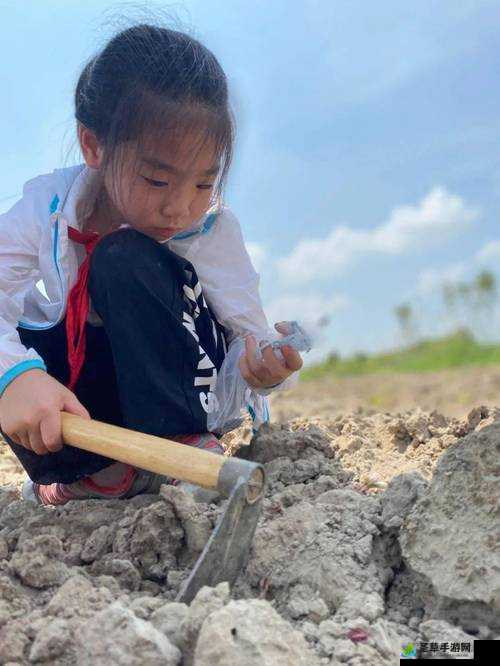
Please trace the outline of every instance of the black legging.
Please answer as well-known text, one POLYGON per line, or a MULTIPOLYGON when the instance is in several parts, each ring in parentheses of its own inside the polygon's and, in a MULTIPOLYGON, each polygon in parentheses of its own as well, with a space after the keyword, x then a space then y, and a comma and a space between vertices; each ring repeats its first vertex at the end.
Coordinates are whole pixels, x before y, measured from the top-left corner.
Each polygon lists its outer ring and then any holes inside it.
MULTIPOLYGON (((94 250, 90 264, 89 291, 93 305, 103 322, 102 328, 86 324, 86 357, 74 392, 93 419, 160 436, 207 432, 207 408, 211 399, 209 393, 225 355, 226 346, 223 327, 218 323, 205 302, 194 267, 165 246, 132 229, 121 229, 103 238, 94 250)), ((69 483, 100 470, 112 463, 111 459, 67 446, 57 452, 40 456, 5 438, 32 480, 45 484, 56 482, 69 483)), ((18 328, 22 343, 28 348, 34 348, 44 360, 48 373, 66 386, 69 378, 65 324, 64 320, 51 329, 38 331, 18 328)))

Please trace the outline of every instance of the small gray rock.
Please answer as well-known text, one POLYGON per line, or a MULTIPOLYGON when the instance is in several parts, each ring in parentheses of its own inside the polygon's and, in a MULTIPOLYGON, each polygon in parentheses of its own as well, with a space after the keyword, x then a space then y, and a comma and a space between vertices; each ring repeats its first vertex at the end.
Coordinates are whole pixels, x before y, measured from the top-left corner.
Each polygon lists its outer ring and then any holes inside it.
POLYGON ((146 664, 150 666, 177 666, 181 659, 181 653, 169 640, 149 623, 136 617, 133 613, 117 601, 108 608, 98 613, 81 627, 78 635, 77 666, 107 666, 111 664, 118 666, 142 666, 146 664))
POLYGON ((303 636, 280 617, 268 602, 259 600, 239 600, 230 602, 220 610, 214 612, 206 618, 199 635, 194 658, 194 666, 236 666, 312 666, 318 663, 316 656, 308 646, 303 636))

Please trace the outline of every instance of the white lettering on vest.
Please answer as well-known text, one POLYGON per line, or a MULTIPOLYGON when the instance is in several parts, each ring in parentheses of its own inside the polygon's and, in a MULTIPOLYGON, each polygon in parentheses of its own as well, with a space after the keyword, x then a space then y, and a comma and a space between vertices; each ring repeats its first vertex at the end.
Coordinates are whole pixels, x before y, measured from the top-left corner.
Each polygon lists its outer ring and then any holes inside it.
POLYGON ((189 313, 183 312, 183 325, 191 334, 198 344, 200 359, 197 366, 197 370, 212 370, 211 376, 195 376, 194 381, 194 386, 208 386, 209 390, 206 392, 199 392, 200 403, 205 412, 209 413, 215 410, 219 407, 215 393, 215 389, 217 378, 217 370, 212 361, 199 342, 199 337, 196 332, 195 323, 193 318, 189 313))

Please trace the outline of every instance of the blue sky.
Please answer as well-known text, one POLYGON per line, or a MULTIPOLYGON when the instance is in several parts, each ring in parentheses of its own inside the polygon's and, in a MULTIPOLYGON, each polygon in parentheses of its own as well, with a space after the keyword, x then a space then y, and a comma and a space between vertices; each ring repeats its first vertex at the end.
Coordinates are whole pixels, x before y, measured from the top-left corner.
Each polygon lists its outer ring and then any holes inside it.
POLYGON ((239 218, 261 276, 262 295, 271 319, 302 318, 313 321, 327 312, 332 323, 322 333, 314 359, 332 348, 346 352, 387 348, 400 342, 393 307, 409 299, 421 313, 422 325, 430 334, 444 332, 438 303, 441 286, 446 279, 470 279, 482 266, 496 270, 500 257, 498 230, 500 202, 500 51, 500 4, 495 0, 421 0, 417 3, 386 0, 370 3, 365 0, 196 0, 174 3, 118 3, 90 0, 84 3, 53 0, 0 2, 0 52, 2 65, 2 158, 0 162, 0 211, 9 208, 29 177, 80 161, 76 151, 72 105, 73 90, 83 63, 129 20, 166 16, 165 9, 179 22, 172 27, 186 27, 216 54, 227 74, 238 125, 236 153, 225 199, 239 218))

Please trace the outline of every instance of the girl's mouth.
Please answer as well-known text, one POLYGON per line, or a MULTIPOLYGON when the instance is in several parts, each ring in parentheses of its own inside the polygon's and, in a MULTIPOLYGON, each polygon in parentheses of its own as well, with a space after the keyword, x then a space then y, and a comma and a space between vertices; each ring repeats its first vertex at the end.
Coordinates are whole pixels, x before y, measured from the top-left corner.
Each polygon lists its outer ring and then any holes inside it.
POLYGON ((177 229, 165 228, 162 228, 155 230, 157 234, 161 236, 162 237, 167 237, 175 235, 181 230, 177 229))

